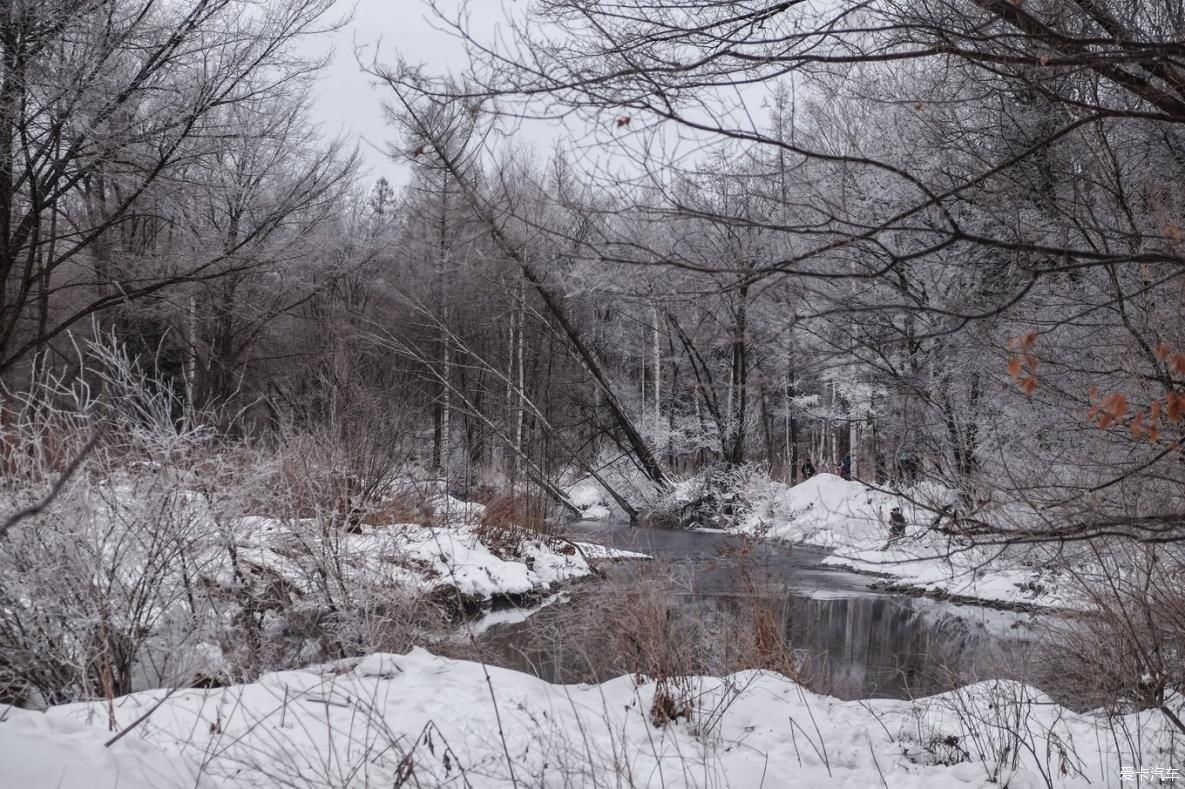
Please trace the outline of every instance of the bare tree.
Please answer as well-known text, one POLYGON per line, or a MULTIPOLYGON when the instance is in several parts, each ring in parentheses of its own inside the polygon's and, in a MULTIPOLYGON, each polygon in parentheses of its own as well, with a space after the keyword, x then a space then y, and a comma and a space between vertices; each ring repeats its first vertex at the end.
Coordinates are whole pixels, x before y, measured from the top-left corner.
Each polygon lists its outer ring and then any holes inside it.
POLYGON ((134 236, 141 250, 167 244, 172 226, 159 201, 168 180, 179 177, 189 161, 221 147, 229 106, 287 93, 320 65, 292 54, 293 42, 323 27, 328 0, 278 0, 262 8, 234 0, 200 0, 167 6, 121 0, 52 3, 10 2, 0 13, 0 242, 0 372, 5 372, 88 315, 153 294, 179 283, 215 279, 245 266, 233 256, 267 226, 246 230, 220 249, 161 268, 140 264, 136 257, 112 258, 114 238, 134 236))
MULTIPOLYGON (((572 351, 593 378, 635 458, 651 481, 664 489, 669 484, 656 456, 625 409, 602 364, 569 315, 555 289, 532 260, 525 243, 511 235, 515 232, 500 217, 505 214, 481 190, 471 161, 481 152, 480 139, 472 140, 479 127, 480 107, 433 100, 419 74, 405 66, 390 70, 376 66, 375 74, 391 88, 397 103, 394 113, 415 143, 416 153, 435 156, 434 167, 451 175, 474 214, 484 225, 499 250, 517 265, 525 279, 542 299, 549 315, 556 323, 572 351), (458 128, 462 144, 458 145, 458 128)), ((505 190, 497 194, 503 200, 515 198, 505 190)))

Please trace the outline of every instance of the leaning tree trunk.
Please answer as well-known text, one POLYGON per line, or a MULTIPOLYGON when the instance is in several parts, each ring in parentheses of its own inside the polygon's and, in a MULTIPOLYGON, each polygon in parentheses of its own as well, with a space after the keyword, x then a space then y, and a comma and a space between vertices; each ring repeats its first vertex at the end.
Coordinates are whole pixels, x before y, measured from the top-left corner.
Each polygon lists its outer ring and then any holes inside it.
POLYGON ((634 456, 650 481, 663 490, 669 489, 671 484, 659 461, 628 414, 594 351, 584 340, 565 310, 560 297, 552 291, 533 267, 520 246, 511 240, 497 220, 497 212, 481 197, 465 174, 464 151, 455 150, 434 128, 431 120, 393 81, 387 79, 407 116, 407 122, 431 147, 445 173, 457 184, 474 214, 487 228, 495 245, 520 268, 524 276, 540 295, 548 312, 559 326, 574 355, 591 375, 604 397, 605 402, 634 456))
MULTIPOLYGON (((559 300, 542 281, 526 260, 515 250, 513 255, 519 263, 524 275, 541 296, 549 312, 556 321, 584 367, 592 375, 603 395, 606 404, 647 476, 654 484, 663 489, 670 488, 670 482, 653 452, 642 436, 615 392, 603 368, 592 349, 586 344, 568 316, 559 300)), ((500 244, 506 243, 500 231, 492 227, 495 237, 503 239, 500 244)))

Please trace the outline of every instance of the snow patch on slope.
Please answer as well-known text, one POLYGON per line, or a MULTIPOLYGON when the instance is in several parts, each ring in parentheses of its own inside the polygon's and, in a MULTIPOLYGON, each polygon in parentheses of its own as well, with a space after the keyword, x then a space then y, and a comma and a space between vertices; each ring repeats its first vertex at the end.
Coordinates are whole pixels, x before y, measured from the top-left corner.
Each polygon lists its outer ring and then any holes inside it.
POLYGON ((570 487, 566 492, 570 501, 581 513, 580 518, 587 520, 606 520, 611 518, 613 513, 609 497, 600 486, 591 481, 585 481, 570 487))
POLYGON ((746 492, 749 499, 758 503, 739 525, 743 531, 792 542, 802 542, 835 549, 823 563, 883 574, 901 583, 925 590, 1012 604, 1019 603, 1070 608, 1075 604, 1065 589, 1043 569, 1046 558, 1039 547, 1025 548, 975 547, 932 528, 935 510, 953 500, 953 493, 933 485, 922 484, 899 493, 873 489, 860 482, 845 480, 836 475, 823 473, 792 487, 766 481, 760 490, 746 492), (907 522, 905 537, 889 540, 889 518, 892 507, 899 507, 907 522))
MULTIPOLYGON (((96 789, 100 787, 115 789, 181 789, 195 786, 199 770, 192 760, 167 756, 159 747, 133 736, 124 737, 108 748, 103 744, 114 735, 98 726, 90 725, 76 716, 50 715, 0 705, 0 786, 16 789, 96 789)), ((218 786, 212 779, 202 786, 218 786)), ((101 720, 105 720, 100 711, 95 711, 101 720)))
MULTIPOLYGON (((0 785, 37 789, 59 786, 63 764, 80 775, 126 777, 126 783, 60 784, 65 786, 172 787, 171 771, 182 777, 204 769, 203 787, 211 777, 228 787, 357 785, 390 786, 402 780, 422 786, 469 785, 482 789, 521 786, 611 785, 624 774, 635 779, 631 785, 672 787, 757 786, 864 787, 1045 786, 1043 775, 1056 776, 1058 787, 1120 787, 1120 766, 1170 764, 1172 731, 1156 710, 1126 715, 1114 725, 1141 737, 1111 737, 1107 716, 1071 713, 1029 687, 1011 682, 987 682, 914 702, 886 700, 844 702, 814 694, 781 675, 759 671, 686 680, 692 717, 657 728, 649 719, 656 683, 625 676, 596 685, 555 686, 523 673, 441 658, 417 648, 406 655, 375 654, 360 661, 266 675, 255 683, 220 689, 182 691, 169 698, 127 738, 126 750, 101 751, 106 711, 104 703, 57 706, 45 715, 21 712, 14 723, 0 724, 0 785)), ((114 714, 119 727, 127 726, 159 701, 161 690, 115 699, 114 714)))

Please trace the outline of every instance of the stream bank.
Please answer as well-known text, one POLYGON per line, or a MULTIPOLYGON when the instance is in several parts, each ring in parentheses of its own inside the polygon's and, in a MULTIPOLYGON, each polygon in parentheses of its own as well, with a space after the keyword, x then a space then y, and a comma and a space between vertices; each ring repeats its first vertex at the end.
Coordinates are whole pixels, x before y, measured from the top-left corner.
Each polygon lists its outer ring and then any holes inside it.
POLYGON ((962 600, 936 600, 883 588, 871 576, 824 563, 830 550, 730 534, 639 528, 612 521, 579 521, 566 526, 564 538, 652 556, 655 560, 601 562, 602 579, 568 587, 565 603, 545 606, 522 619, 484 626, 466 643, 448 650, 457 657, 477 657, 495 665, 531 673, 552 683, 601 682, 624 673, 647 671, 654 644, 641 644, 658 630, 680 654, 663 658, 681 671, 722 672, 746 667, 755 614, 775 624, 782 642, 792 651, 796 677, 811 690, 842 698, 909 698, 949 690, 982 679, 1008 678, 1041 684, 1037 646, 1041 612, 989 607, 962 600))

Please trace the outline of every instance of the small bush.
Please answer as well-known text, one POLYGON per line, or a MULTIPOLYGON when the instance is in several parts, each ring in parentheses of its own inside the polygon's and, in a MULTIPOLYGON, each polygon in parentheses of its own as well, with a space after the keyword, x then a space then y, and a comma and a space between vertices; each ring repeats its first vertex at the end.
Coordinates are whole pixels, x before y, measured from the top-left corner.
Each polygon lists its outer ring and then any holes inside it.
POLYGON ((1113 712, 1124 713, 1138 709, 1161 708, 1174 689, 1185 687, 1185 591, 1178 580, 1185 571, 1185 552, 1180 545, 1145 545, 1117 542, 1097 543, 1097 560, 1092 568, 1073 571, 1074 585, 1084 606, 1073 616, 1055 621, 1044 649, 1051 670, 1047 686, 1086 707, 1104 707, 1113 712))
POLYGON ((428 527, 440 525, 440 521, 429 497, 415 491, 404 491, 388 497, 367 507, 362 519, 363 524, 378 527, 397 524, 410 523, 428 527))
POLYGON ((503 558, 520 556, 524 542, 545 538, 549 530, 546 522, 547 502, 542 497, 519 494, 496 497, 487 504, 480 518, 476 531, 478 538, 497 555, 503 558))
POLYGON ((686 688, 678 687, 679 683, 672 677, 659 682, 656 688, 652 702, 650 713, 650 721, 657 729, 680 719, 691 720, 693 711, 692 705, 686 688))

